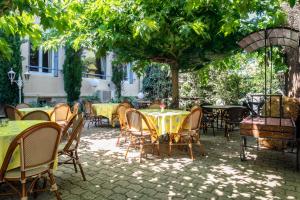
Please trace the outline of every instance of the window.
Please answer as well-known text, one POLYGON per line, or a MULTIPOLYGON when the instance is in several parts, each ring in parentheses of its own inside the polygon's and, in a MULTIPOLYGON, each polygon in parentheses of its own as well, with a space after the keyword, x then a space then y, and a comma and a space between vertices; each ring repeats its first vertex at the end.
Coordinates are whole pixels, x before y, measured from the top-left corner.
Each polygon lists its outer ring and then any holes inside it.
POLYGON ((127 81, 128 79, 128 65, 127 64, 123 64, 122 66, 124 74, 123 75, 123 81, 127 81))
POLYGON ((39 65, 39 51, 38 49, 34 49, 31 43, 30 44, 30 56, 29 61, 30 59, 29 63, 30 67, 30 71, 39 71, 38 67, 39 65))
POLYGON ((52 65, 53 53, 50 49, 50 51, 43 51, 42 48, 33 48, 33 46, 30 42, 29 55, 29 66, 30 64, 29 70, 34 72, 51 73, 52 71, 52 65))
POLYGON ((106 79, 106 69, 107 65, 106 56, 102 57, 101 59, 100 74, 100 79, 106 79))
POLYGON ((130 84, 133 84, 133 76, 134 74, 132 70, 132 64, 130 63, 125 64, 123 66, 124 76, 123 80, 125 81, 129 81, 130 84))

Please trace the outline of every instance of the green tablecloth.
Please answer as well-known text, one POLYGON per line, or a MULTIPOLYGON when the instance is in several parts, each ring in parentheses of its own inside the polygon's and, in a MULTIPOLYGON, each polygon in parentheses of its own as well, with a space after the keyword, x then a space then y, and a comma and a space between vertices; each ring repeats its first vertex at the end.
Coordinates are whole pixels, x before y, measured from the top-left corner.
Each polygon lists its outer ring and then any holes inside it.
POLYGON ((37 107, 33 108, 26 108, 18 109, 22 114, 23 116, 28 113, 34 111, 41 110, 46 112, 50 115, 54 109, 53 107, 37 107))
MULTIPOLYGON (((25 120, 21 121, 9 121, 8 125, 4 127, 0 127, 0 167, 1 167, 3 162, 9 146, 12 140, 19 134, 26 129, 36 124, 44 122, 45 121, 37 120, 25 120)), ((8 169, 11 169, 16 168, 20 166, 20 154, 19 150, 16 150, 13 155, 9 164, 8 169)))
POLYGON ((147 118, 151 119, 155 126, 157 133, 159 136, 171 133, 175 134, 178 133, 179 129, 183 122, 184 118, 191 112, 179 110, 164 110, 162 113, 160 109, 142 109, 138 111, 141 111, 147 118))

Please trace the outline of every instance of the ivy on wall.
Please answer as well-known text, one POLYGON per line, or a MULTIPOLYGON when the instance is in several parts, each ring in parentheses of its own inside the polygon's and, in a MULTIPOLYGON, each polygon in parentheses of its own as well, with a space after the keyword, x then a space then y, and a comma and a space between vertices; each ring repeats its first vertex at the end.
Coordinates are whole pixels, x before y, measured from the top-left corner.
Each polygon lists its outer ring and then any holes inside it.
POLYGON ((82 65, 81 56, 82 52, 81 50, 75 51, 72 47, 66 46, 65 49, 65 61, 63 66, 64 80, 64 87, 65 91, 67 94, 67 99, 68 103, 72 105, 74 101, 78 101, 80 96, 80 92, 82 79, 82 65))
POLYGON ((0 37, 3 37, 7 42, 9 44, 11 49, 13 53, 9 60, 4 56, 0 53, 0 103, 3 104, 9 104, 14 105, 18 103, 18 89, 17 84, 13 83, 12 85, 8 77, 8 71, 12 68, 16 73, 15 79, 17 79, 19 74, 22 73, 22 60, 20 48, 21 42, 20 37, 16 36, 8 36, 10 37, 5 36, 0 33, 0 37))

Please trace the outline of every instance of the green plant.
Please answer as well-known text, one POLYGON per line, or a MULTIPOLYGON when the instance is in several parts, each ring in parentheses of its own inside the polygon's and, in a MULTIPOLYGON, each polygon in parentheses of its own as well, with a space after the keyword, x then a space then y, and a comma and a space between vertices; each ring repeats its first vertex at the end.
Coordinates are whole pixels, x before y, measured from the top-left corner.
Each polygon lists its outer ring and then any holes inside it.
POLYGON ((172 93, 171 94, 172 88, 171 79, 169 76, 169 67, 165 65, 157 64, 148 65, 145 69, 143 81, 143 88, 142 88, 145 95, 145 98, 152 100, 157 99, 166 99, 170 97, 172 93))
POLYGON ((63 66, 64 80, 64 87, 65 91, 67 94, 67 99, 68 103, 72 105, 74 101, 78 101, 80 96, 80 92, 82 79, 82 73, 81 50, 77 51, 76 51, 71 47, 66 45, 65 50, 65 56, 66 54, 65 61, 63 66))
MULTIPOLYGON (((264 66, 264 52, 259 51, 252 53, 239 53, 227 58, 220 62, 216 62, 198 71, 198 73, 192 73, 184 74, 184 82, 179 92, 185 97, 200 97, 202 102, 215 103, 218 101, 222 101, 226 104, 240 104, 247 94, 260 93, 264 93, 264 66)), ((268 81, 267 79, 268 93, 277 93, 280 89, 280 83, 276 75, 277 71, 286 71, 287 67, 280 48, 273 48, 273 66, 272 75, 270 67, 267 69, 268 81), (270 76, 272 76, 272 86, 270 91, 270 76)))
POLYGON ((170 66, 172 82, 172 100, 174 108, 178 106, 179 90, 178 80, 179 72, 193 71, 201 68, 216 60, 219 60, 234 53, 239 49, 236 43, 242 36, 255 30, 281 24, 284 22, 284 14, 281 8, 281 0, 257 1, 225 1, 213 0, 209 1, 187 0, 163 0, 165 1, 151 0, 144 1, 136 0, 114 0, 112 1, 74 1, 68 6, 66 6, 60 20, 65 21, 67 18, 67 26, 63 33, 52 34, 53 41, 61 41, 63 39, 73 44, 74 48, 86 47, 100 50, 101 52, 112 51, 116 53, 119 63, 123 63, 134 62, 134 68, 139 72, 152 62, 163 63, 170 66))
POLYGON ((126 74, 126 73, 121 65, 117 65, 115 63, 112 67, 112 76, 111 80, 114 84, 116 89, 116 95, 118 99, 119 97, 120 99, 122 90, 123 84, 123 79, 126 74))
MULTIPOLYGON (((19 74, 22 73, 22 59, 20 50, 21 40, 20 42, 20 37, 16 36, 4 36, 5 39, 10 46, 11 49, 14 53, 12 57, 8 60, 1 54, 0 55, 0 103, 3 104, 17 104, 18 102, 18 89, 17 84, 13 83, 12 85, 9 79, 7 72, 12 68, 16 73, 15 79, 17 79, 19 74)), ((1 33, 0 35, 3 36, 1 33)))

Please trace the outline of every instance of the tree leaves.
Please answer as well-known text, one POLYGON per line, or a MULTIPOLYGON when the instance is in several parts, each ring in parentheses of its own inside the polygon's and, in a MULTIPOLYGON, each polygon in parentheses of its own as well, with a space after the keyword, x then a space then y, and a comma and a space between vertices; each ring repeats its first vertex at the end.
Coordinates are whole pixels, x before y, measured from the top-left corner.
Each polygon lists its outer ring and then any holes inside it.
POLYGON ((297 1, 295 0, 288 0, 291 7, 294 7, 297 1))

